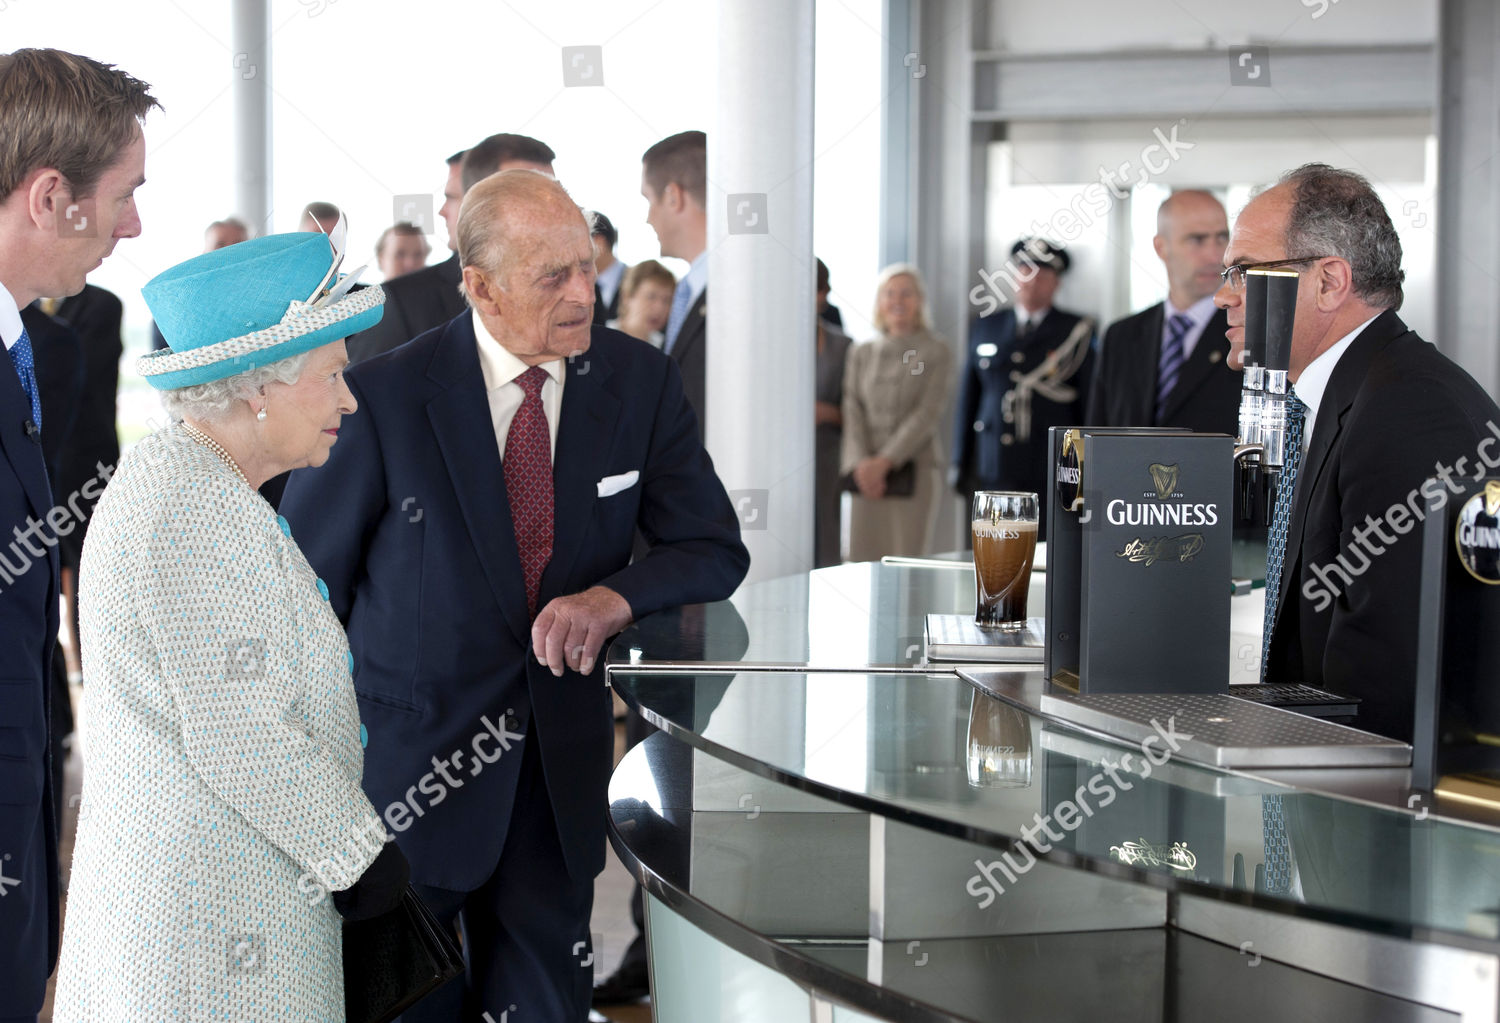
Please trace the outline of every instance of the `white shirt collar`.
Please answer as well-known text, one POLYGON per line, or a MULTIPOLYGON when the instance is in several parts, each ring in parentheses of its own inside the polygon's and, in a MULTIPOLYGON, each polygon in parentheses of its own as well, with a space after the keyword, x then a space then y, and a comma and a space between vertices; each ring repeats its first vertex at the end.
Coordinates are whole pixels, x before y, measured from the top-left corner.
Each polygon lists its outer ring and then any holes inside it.
MULTIPOLYGON (((531 367, 501 345, 488 331, 477 312, 473 311, 471 315, 478 345, 479 359, 487 393, 512 382, 531 367)), ((557 384, 561 385, 564 373, 563 359, 559 358, 540 365, 557 384)))
POLYGON ((1028 310, 1017 301, 1014 307, 1018 327, 1028 324, 1039 323, 1046 317, 1051 310, 1050 306, 1034 311, 1028 310))
POLYGON ((1214 314, 1214 294, 1210 293, 1190 306, 1186 309, 1178 309, 1168 298, 1165 302, 1166 318, 1170 319, 1172 315, 1185 315, 1192 321, 1193 327, 1201 329, 1214 314))
POLYGON ((1293 386, 1298 397, 1306 407, 1306 415, 1303 433, 1303 445, 1305 449, 1315 423, 1321 401, 1332 374, 1340 358, 1358 335, 1378 317, 1378 313, 1359 325, 1315 358, 1302 372, 1293 386))
POLYGON ((17 343, 24 328, 16 302, 11 294, 1 282, 0 284, 0 339, 7 351, 17 343))
POLYGON ((618 291, 626 268, 624 261, 617 260, 597 275, 597 280, 601 293, 607 304, 618 291))

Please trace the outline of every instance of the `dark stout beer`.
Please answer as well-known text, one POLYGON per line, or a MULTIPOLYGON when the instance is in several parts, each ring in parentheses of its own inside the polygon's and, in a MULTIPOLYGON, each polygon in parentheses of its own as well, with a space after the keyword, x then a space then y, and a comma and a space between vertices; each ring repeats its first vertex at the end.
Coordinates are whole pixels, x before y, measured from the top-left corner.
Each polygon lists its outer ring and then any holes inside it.
POLYGON ((1020 628, 1027 620, 1027 603, 1037 535, 1037 523, 1033 521, 997 521, 975 518, 972 525, 977 595, 976 625, 993 628, 1020 628))

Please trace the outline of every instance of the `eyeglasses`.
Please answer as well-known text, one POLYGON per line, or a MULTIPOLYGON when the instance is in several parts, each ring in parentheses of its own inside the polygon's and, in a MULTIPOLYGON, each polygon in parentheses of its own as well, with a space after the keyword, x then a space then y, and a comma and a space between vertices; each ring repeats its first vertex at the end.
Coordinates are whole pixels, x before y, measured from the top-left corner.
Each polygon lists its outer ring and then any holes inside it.
POLYGON ((1220 272, 1221 282, 1228 285, 1232 291, 1237 292, 1244 290, 1246 279, 1245 275, 1248 271, 1268 269, 1315 261, 1327 257, 1320 256, 1316 257, 1300 257, 1273 261, 1231 265, 1220 272))

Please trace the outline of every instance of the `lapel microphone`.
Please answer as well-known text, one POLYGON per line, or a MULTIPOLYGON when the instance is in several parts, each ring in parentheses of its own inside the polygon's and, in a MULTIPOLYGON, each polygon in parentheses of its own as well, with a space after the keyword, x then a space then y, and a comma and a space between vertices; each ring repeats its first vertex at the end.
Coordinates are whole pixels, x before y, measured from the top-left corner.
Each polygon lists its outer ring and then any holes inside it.
POLYGON ((28 437, 38 444, 40 443, 40 431, 37 425, 31 418, 27 418, 24 423, 24 427, 28 437))

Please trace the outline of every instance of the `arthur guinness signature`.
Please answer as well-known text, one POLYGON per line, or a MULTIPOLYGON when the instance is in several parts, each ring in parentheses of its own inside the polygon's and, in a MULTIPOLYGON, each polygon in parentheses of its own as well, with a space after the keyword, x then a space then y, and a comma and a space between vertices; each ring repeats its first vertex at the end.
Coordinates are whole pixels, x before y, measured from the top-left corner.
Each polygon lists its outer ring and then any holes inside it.
POLYGON ((1123 863, 1150 867, 1165 866, 1178 871, 1192 872, 1197 864, 1196 856, 1182 840, 1169 845, 1152 845, 1143 838, 1138 842, 1128 842, 1110 847, 1110 853, 1123 863))
POLYGON ((1137 538, 1125 544, 1124 548, 1116 553, 1117 557, 1126 558, 1133 563, 1141 563, 1148 566, 1159 560, 1191 561, 1203 549, 1205 542, 1203 534, 1194 533, 1171 537, 1155 537, 1148 539, 1137 538))

